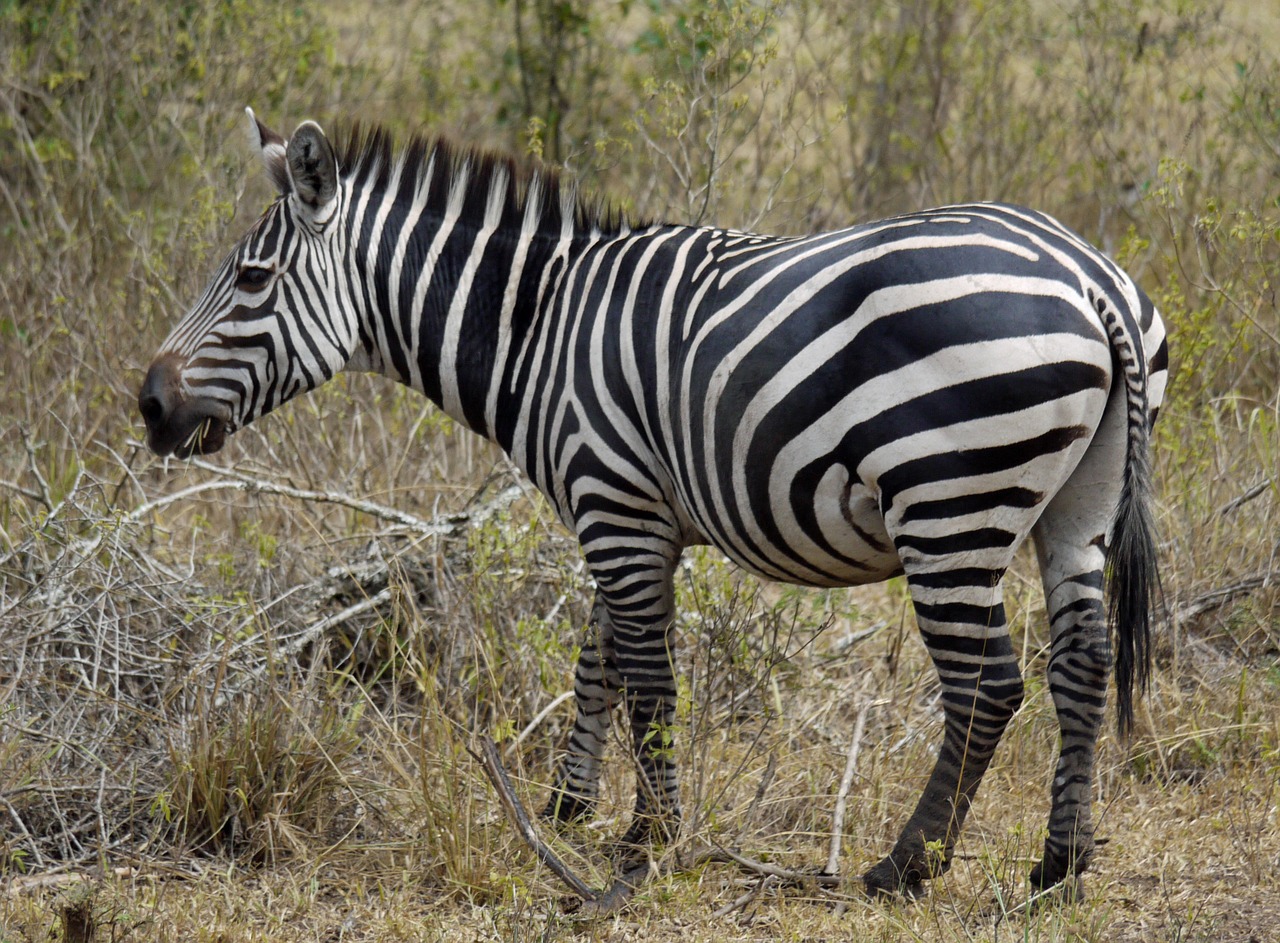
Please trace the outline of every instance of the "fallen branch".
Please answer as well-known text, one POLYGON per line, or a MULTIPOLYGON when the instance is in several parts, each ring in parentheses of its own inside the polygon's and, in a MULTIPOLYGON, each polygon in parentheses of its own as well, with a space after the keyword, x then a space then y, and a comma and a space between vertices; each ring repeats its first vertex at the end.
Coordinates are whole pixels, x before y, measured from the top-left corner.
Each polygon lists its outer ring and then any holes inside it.
POLYGON ((1264 493, 1273 486, 1272 478, 1267 478, 1251 487, 1241 495, 1219 508, 1217 512, 1218 517, 1225 516, 1235 510, 1264 493))
POLYGON ((1280 580, 1280 571, 1267 571, 1246 578, 1234 584, 1207 592, 1186 603, 1178 606, 1173 613, 1174 624, 1179 624, 1222 606, 1240 596, 1246 595, 1257 589, 1265 587, 1274 581, 1280 580))
MULTIPOLYGON (((624 872, 609 888, 602 891, 593 890, 543 842, 517 795, 503 764, 497 747, 491 738, 482 735, 479 739, 479 750, 467 747, 468 751, 481 765, 498 795, 507 814, 536 855, 579 899, 580 903, 565 908, 586 916, 598 916, 614 912, 629 900, 654 870, 647 861, 624 872)), ((691 862, 683 866, 691 869, 709 861, 730 861, 751 873, 780 880, 794 885, 833 888, 841 884, 841 876, 817 871, 794 871, 751 859, 726 848, 713 845, 691 856, 691 862)), ((865 713, 878 702, 871 702, 861 710, 861 724, 865 724, 865 713)))
POLYGON ((490 737, 480 737, 480 752, 468 747, 468 751, 478 760, 494 787, 509 816, 541 862, 551 869, 579 900, 565 902, 564 910, 585 917, 603 916, 617 911, 637 892, 654 870, 647 861, 629 868, 602 892, 594 890, 563 862, 540 838, 528 814, 516 794, 504 767, 498 749, 490 737))
POLYGON ((735 912, 746 907, 753 900, 758 897, 767 885, 779 882, 776 878, 769 876, 764 876, 753 882, 749 889, 729 903, 720 908, 713 913, 712 917, 717 919, 726 917, 735 912))
POLYGON ((524 493, 520 484, 510 486, 489 502, 479 511, 465 511, 439 516, 429 520, 369 500, 356 498, 343 493, 299 488, 251 476, 235 470, 192 457, 187 462, 236 483, 239 490, 267 493, 317 503, 329 503, 348 508, 398 525, 423 536, 444 536, 452 534, 458 524, 477 522, 513 502, 524 493))
POLYGON ((820 871, 803 871, 787 869, 747 857, 725 848, 716 845, 713 849, 695 857, 695 861, 720 860, 731 861, 751 873, 780 879, 791 884, 801 886, 816 886, 828 888, 838 887, 843 881, 838 874, 830 874, 820 871))
POLYGON ((839 875, 839 856, 847 798, 850 790, 865 729, 866 719, 871 708, 887 702, 882 699, 862 704, 857 714, 844 772, 837 796, 833 819, 828 858, 824 874, 839 875))
MULTIPOLYGON (((10 897, 56 887, 101 880, 103 874, 99 868, 98 873, 79 871, 64 871, 52 870, 42 874, 14 876, 4 883, 4 893, 10 897)), ((139 876, 145 873, 141 868, 129 866, 119 866, 108 869, 106 873, 116 878, 130 878, 139 876)))
POLYGON ((594 890, 573 872, 540 838, 528 815, 516 794, 504 767, 496 746, 491 738, 484 736, 479 739, 480 752, 468 747, 468 751, 481 765, 494 787, 506 811, 540 861, 544 864, 585 903, 595 901, 605 895, 594 890))

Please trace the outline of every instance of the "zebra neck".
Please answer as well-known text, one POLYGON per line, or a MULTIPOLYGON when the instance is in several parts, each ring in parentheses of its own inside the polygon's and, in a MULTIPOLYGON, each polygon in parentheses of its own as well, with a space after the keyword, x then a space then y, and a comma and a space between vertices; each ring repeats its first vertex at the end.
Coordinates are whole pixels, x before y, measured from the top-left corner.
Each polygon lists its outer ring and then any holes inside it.
POLYGON ((382 137, 376 136, 360 144, 348 161, 346 233, 352 259, 351 302, 360 314, 360 344, 351 365, 373 369, 423 392, 453 418, 510 450, 510 415, 521 410, 522 388, 515 363, 528 363, 529 348, 550 349, 536 337, 555 330, 550 312, 564 275, 590 246, 632 232, 627 219, 606 205, 580 199, 575 188, 544 168, 525 175, 510 160, 472 149, 456 149, 443 140, 414 142, 397 156, 382 137))
POLYGON ((509 362, 528 347, 529 334, 545 322, 538 314, 583 238, 569 226, 555 238, 538 229, 537 206, 530 209, 523 224, 500 224, 501 213, 490 211, 478 221, 449 213, 413 224, 395 218, 413 214, 393 205, 379 226, 366 223, 352 233, 357 257, 369 260, 359 288, 364 297, 359 364, 421 391, 453 419, 488 438, 497 440, 501 414, 513 398, 509 362), (402 233, 398 240, 387 236, 388 231, 402 233))

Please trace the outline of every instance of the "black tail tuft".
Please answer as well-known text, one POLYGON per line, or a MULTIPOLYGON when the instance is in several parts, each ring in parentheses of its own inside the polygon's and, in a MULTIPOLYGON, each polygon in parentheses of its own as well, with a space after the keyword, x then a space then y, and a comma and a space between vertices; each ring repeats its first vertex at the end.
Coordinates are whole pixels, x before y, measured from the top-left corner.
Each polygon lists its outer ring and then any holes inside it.
POLYGON ((1140 429, 1131 425, 1123 486, 1107 551, 1108 592, 1110 597, 1109 618, 1116 655, 1115 670, 1119 730, 1125 737, 1132 730, 1135 681, 1140 695, 1146 692, 1151 671, 1151 614, 1154 603, 1162 594, 1156 556, 1155 530, 1152 508, 1151 470, 1148 454, 1147 430, 1144 423, 1140 429))

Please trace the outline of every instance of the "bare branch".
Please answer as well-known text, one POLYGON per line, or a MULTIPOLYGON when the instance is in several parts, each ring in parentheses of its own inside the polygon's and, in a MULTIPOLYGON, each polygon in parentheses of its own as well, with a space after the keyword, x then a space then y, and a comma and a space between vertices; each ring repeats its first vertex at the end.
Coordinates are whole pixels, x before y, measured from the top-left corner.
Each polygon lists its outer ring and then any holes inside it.
POLYGON ((1273 479, 1268 478, 1251 487, 1246 492, 1219 508, 1217 512, 1218 517, 1225 516, 1252 500, 1263 494, 1273 486, 1273 479))
POLYGON ((22 432, 23 442, 29 458, 29 465, 31 473, 39 487, 39 499, 51 513, 54 508, 54 504, 48 484, 40 472, 34 444, 31 439, 29 432, 24 428, 22 432))
POLYGON ((1246 578, 1236 583, 1207 592, 1178 607, 1172 614, 1175 624, 1181 623, 1224 605, 1234 599, 1270 585, 1273 581, 1280 580, 1280 571, 1265 571, 1246 578))
POLYGON ((255 477, 196 458, 190 458, 190 464, 235 482, 240 490, 259 492, 319 503, 330 503, 349 508, 371 516, 397 524, 412 532, 427 536, 442 536, 451 534, 459 523, 474 523, 510 504, 524 492, 519 485, 511 485, 483 507, 483 514, 475 512, 461 512, 428 520, 378 503, 353 497, 341 492, 302 489, 255 477))
POLYGON ((22 486, 15 482, 5 479, 0 479, 0 486, 18 493, 31 500, 44 503, 44 496, 37 492, 22 486))
POLYGON ((547 866, 584 902, 596 901, 602 895, 591 888, 568 867, 560 859, 540 838, 521 802, 516 795, 495 744, 491 738, 484 736, 479 739, 479 753, 468 745, 468 751, 481 765, 494 787, 506 811, 540 861, 547 866))
POLYGON ((744 869, 755 874, 774 877, 799 886, 816 886, 828 888, 838 887, 842 882, 840 875, 814 871, 801 871, 782 868, 778 866, 752 859, 726 848, 715 846, 714 850, 710 850, 694 860, 727 860, 737 864, 744 869))
POLYGON ((845 768, 837 796, 833 819, 828 858, 824 874, 831 875, 839 875, 839 856, 846 803, 854 775, 869 711, 874 707, 888 703, 884 698, 865 703, 858 710, 845 768))

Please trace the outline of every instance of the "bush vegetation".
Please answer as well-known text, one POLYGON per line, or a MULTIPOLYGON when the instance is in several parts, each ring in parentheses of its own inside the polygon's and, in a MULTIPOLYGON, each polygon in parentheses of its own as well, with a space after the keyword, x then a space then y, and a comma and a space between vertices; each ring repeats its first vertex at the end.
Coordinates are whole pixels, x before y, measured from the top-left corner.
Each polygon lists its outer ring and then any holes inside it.
MULTIPOLYGON (((0 0, 0 822, 0 940, 521 939, 642 934, 655 939, 1269 939, 1280 912, 1280 308, 1280 12, 1245 0, 913 1, 833 4, 811 0, 538 0, 254 3, 250 0, 0 0), (495 735, 533 806, 568 726, 573 652, 590 596, 574 544, 499 454, 399 387, 352 375, 241 433, 216 462, 160 463, 143 448, 134 397, 152 351, 269 193, 242 140, 245 104, 282 129, 302 119, 382 121, 401 133, 421 126, 561 165, 636 216, 790 233, 832 227, 951 200, 1008 199, 1049 211, 1116 256, 1157 301, 1171 329, 1172 382, 1155 441, 1166 611, 1154 679, 1131 742, 1103 737, 1098 786, 1104 847, 1086 901, 1014 916, 1045 817, 1057 726, 1041 681, 1048 638, 1033 560, 1019 562, 1008 605, 1032 693, 1002 747, 951 872, 927 901, 901 907, 751 881, 720 864, 657 880, 618 924, 577 927, 556 916, 557 889, 506 824, 466 747, 477 732, 495 735)), ((939 731, 937 689, 899 584, 817 594, 745 580, 714 554, 694 551, 679 589, 688 843, 715 841, 798 868, 821 863, 856 713, 868 720, 843 841, 843 869, 853 875, 883 854, 925 778, 939 731)), ((614 759, 601 823, 569 836, 561 851, 600 882, 599 842, 619 827, 630 773, 614 759)))

